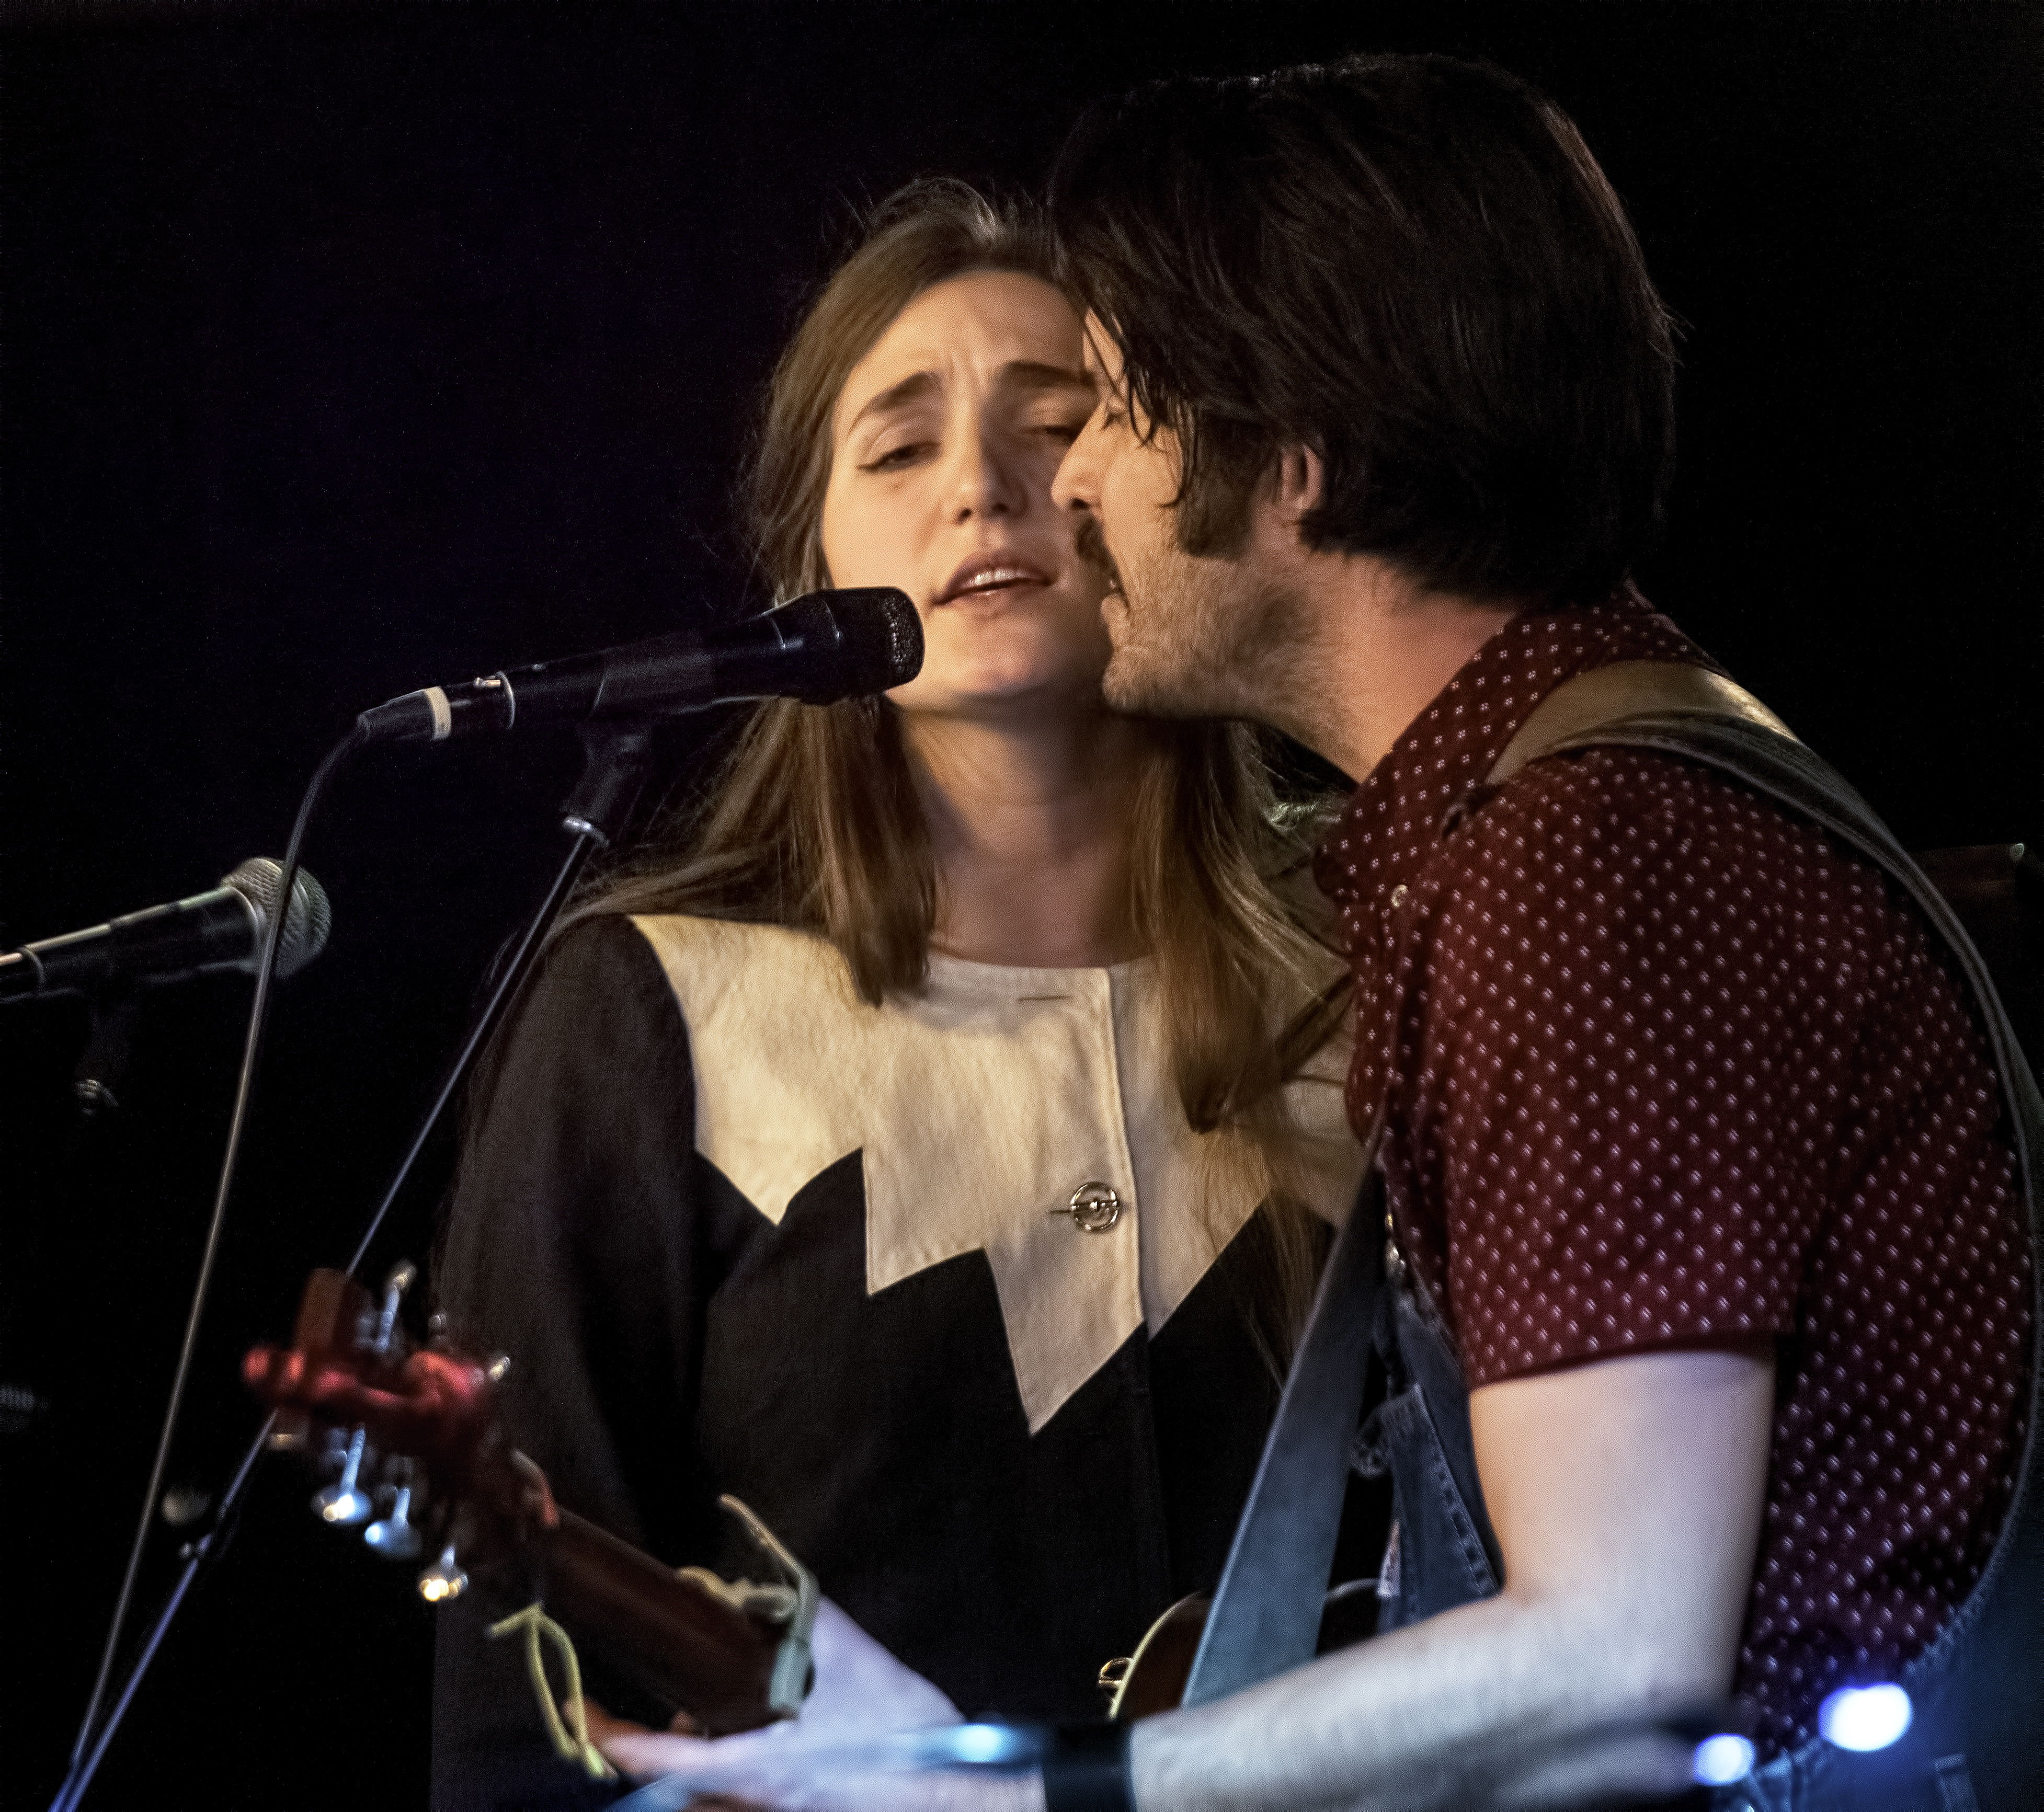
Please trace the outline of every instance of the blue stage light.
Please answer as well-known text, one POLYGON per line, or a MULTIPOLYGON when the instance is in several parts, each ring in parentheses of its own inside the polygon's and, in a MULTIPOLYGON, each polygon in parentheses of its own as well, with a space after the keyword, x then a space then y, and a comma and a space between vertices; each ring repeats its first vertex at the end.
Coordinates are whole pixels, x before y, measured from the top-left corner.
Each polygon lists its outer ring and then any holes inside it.
POLYGON ((1825 1740, 1840 1748, 1857 1752, 1870 1752, 1889 1747, 1908 1730, 1914 1713, 1908 1693, 1898 1684, 1881 1683, 1842 1688, 1830 1695, 1819 1706, 1819 1728, 1825 1740))
POLYGON ((1014 1728, 992 1724, 966 1724, 950 1733, 951 1750, 959 1762, 983 1766, 1010 1760, 1018 1747, 1017 1733, 1014 1728))
POLYGON ((1697 1745, 1692 1760, 1692 1777, 1700 1783, 1709 1786, 1730 1785, 1744 1779, 1751 1770, 1756 1754, 1753 1745, 1746 1737, 1734 1733, 1723 1733, 1710 1737, 1697 1745))

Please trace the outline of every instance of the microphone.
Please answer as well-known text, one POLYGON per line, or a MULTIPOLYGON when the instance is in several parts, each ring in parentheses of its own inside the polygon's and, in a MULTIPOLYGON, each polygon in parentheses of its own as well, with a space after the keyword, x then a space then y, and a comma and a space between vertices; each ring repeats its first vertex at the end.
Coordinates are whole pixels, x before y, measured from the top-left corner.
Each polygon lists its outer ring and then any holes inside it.
POLYGON ((705 632, 684 632, 403 694, 361 714, 357 724, 366 742, 439 741, 535 725, 675 715, 723 703, 782 696, 820 705, 904 684, 920 670, 924 650, 920 622, 908 596, 893 587, 815 591, 756 616, 705 632))
MULTIPOLYGON (((95 991, 110 984, 177 981, 202 973, 236 969, 253 973, 268 926, 278 908, 282 865, 271 858, 255 858, 241 863, 215 889, 130 914, 85 930, 39 941, 0 954, 0 1001, 95 991)), ((295 878, 279 945, 276 973, 280 978, 303 968, 323 950, 331 931, 331 909, 325 890, 312 875, 301 868, 295 878)))

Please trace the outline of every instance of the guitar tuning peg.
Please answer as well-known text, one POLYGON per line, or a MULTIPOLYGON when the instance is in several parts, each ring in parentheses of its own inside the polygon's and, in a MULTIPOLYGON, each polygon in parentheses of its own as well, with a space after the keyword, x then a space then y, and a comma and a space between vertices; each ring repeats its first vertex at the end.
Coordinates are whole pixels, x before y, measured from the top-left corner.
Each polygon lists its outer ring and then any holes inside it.
POLYGON ((417 1586, 422 1598, 432 1603, 448 1601, 459 1596, 468 1587, 469 1577, 459 1564, 453 1541, 447 1542, 436 1563, 420 1573, 417 1586))
POLYGON ((409 1261, 401 1261, 388 1274, 385 1281, 382 1303, 375 1327, 371 1348, 378 1359, 389 1359, 394 1346, 399 1304, 417 1276, 416 1269, 409 1261))
POLYGON ((367 1521, 374 1511, 373 1500, 359 1487, 358 1480, 366 1449, 366 1430, 359 1426, 352 1432, 339 1480, 314 1495, 312 1506, 325 1522, 340 1526, 353 1526, 367 1521))
POLYGON ((511 1369, 513 1361, 508 1354, 499 1353, 492 1356, 485 1365, 485 1374, 489 1382, 494 1384, 501 1382, 511 1369))
POLYGON ((413 1489, 408 1480, 395 1485, 393 1507, 388 1515, 370 1523, 363 1534, 365 1544, 386 1560, 405 1561, 416 1559, 422 1550, 423 1541, 417 1526, 408 1519, 413 1489))

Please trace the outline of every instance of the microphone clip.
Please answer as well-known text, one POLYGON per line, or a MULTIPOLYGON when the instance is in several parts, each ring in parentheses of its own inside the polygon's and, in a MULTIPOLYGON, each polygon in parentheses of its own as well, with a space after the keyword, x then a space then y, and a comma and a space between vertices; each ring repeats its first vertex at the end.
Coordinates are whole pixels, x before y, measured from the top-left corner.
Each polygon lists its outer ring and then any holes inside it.
POLYGON ((582 775, 563 805, 563 825, 571 835, 590 839, 598 849, 610 850, 624 834, 651 767, 651 730, 644 721, 596 720, 583 725, 579 736, 586 754, 582 775))
POLYGON ((133 988, 123 987, 89 995, 90 1027, 86 1042, 73 1072, 72 1093, 80 1116, 89 1122, 103 1119, 120 1108, 117 1090, 123 1088, 140 1009, 140 996, 133 988))

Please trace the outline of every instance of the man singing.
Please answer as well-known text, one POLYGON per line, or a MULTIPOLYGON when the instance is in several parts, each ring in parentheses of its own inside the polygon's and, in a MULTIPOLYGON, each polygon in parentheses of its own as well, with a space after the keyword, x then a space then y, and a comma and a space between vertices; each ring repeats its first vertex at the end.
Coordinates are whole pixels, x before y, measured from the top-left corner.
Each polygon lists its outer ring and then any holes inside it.
MULTIPOLYGON (((1319 860, 1355 973, 1360 1020, 1348 1108, 1359 1131, 1377 1124, 1392 1233, 1406 1376, 1460 1376, 1458 1400, 1386 1407, 1360 1447, 1395 1475, 1404 1548, 1385 1561, 1392 1631, 1212 1706, 1137 1726, 1130 1775, 1145 1808, 1420 1805, 1444 1788, 1437 1758, 1512 1732, 1526 1737, 1735 1689, 1757 1713, 1762 1809, 1842 1803, 1815 1733, 1820 1703, 1840 1686, 1904 1680, 1924 1703, 1957 1680, 1980 1583, 2015 1500, 2034 1401, 2032 1231, 2011 1108, 1977 1008, 1942 939, 1873 861, 1723 770, 1660 749, 1604 744, 1499 770, 1520 727, 1564 681, 1715 668, 1630 585, 1629 571, 1660 517, 1673 446, 1670 328, 1619 202, 1566 116, 1512 78, 1444 59, 1378 57, 1247 80, 1162 83, 1094 116, 1066 150, 1054 205, 1105 400, 1060 470, 1058 495, 1093 515, 1111 561, 1109 701, 1128 710, 1249 718, 1283 729, 1362 781, 1319 860)), ((2044 1795, 2032 1684, 2019 1718, 1973 1718, 1971 1748, 1926 1757, 1898 1804, 2030 1806, 2044 1795)), ((2038 1576, 2034 1511, 1996 1566, 2038 1576)))

